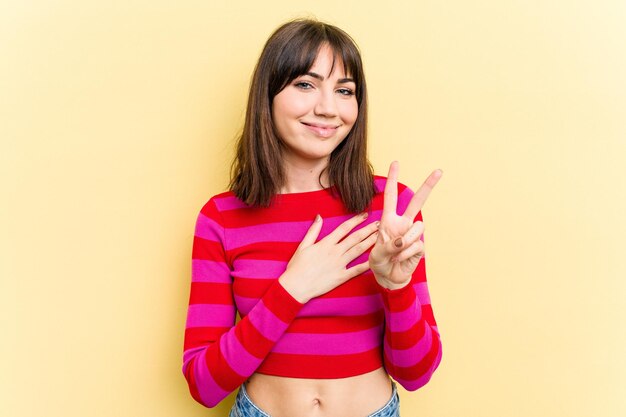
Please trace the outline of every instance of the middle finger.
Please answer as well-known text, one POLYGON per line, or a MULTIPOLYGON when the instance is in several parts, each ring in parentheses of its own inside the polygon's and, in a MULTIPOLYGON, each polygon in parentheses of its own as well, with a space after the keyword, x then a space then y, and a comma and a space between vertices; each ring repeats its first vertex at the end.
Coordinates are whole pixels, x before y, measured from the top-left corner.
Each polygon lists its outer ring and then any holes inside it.
POLYGON ((378 227, 378 222, 373 222, 349 235, 342 241, 337 245, 343 254, 348 251, 353 247, 369 237, 373 233, 377 231, 378 227))

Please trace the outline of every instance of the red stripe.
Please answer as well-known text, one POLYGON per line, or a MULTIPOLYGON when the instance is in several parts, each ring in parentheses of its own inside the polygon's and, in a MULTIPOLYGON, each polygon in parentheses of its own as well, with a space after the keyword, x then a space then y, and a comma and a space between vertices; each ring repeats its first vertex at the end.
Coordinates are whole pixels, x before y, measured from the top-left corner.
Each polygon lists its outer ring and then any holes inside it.
POLYGON ((375 313, 365 315, 338 317, 299 317, 290 325, 287 331, 289 333, 333 334, 337 334, 353 332, 370 329, 379 326, 384 319, 384 312, 381 310, 375 313))
POLYGON ((215 203, 214 199, 210 199, 203 207, 200 211, 202 214, 210 218, 214 221, 219 225, 223 227, 222 216, 217 207, 215 203))
POLYGON ((401 312, 406 310, 416 302, 416 294, 412 287, 411 282, 403 288, 391 291, 381 287, 380 290, 382 297, 383 303, 388 311, 393 312, 401 312))
POLYGON ((340 298, 353 297, 356 295, 362 296, 377 294, 379 291, 379 286, 375 280, 373 273, 368 271, 355 277, 318 298, 340 298))
POLYGON ((220 243, 204 239, 195 235, 194 237, 192 253, 192 259, 197 259, 219 261, 224 261, 224 251, 220 243))
POLYGON ((288 242, 260 242, 240 247, 234 250, 226 251, 226 255, 228 259, 233 259, 235 256, 237 259, 268 260, 274 260, 288 262, 295 252, 299 244, 300 243, 288 242))
MULTIPOLYGON (((321 296, 318 298, 339 298, 354 297, 356 294, 365 296, 378 293, 378 286, 371 272, 367 272, 352 279, 321 296)), ((233 291, 237 296, 260 299, 268 290, 271 285, 278 279, 270 276, 269 278, 234 278, 233 291)))
POLYGON ((258 373, 290 377, 319 379, 336 378, 343 378, 358 375, 372 371, 382 366, 382 354, 380 348, 375 348, 371 350, 359 354, 345 355, 305 355, 274 353, 270 354, 258 369, 258 373))
POLYGON ((227 332, 230 328, 228 327, 198 327, 194 328, 189 328, 185 329, 184 351, 188 350, 188 349, 207 345, 219 339, 222 334, 227 332))
MULTIPOLYGON (((333 198, 328 195, 321 195, 317 204, 309 204, 305 205, 300 201, 284 201, 280 203, 284 206, 277 210, 275 206, 267 208, 251 208, 249 207, 231 210, 226 210, 219 212, 221 223, 222 227, 229 228, 245 227, 259 224, 300 221, 306 221, 313 220, 318 213, 323 217, 348 216, 354 214, 347 211, 340 199, 333 198), (293 205, 296 209, 292 210, 288 210, 289 205, 293 205)), ((384 201, 383 193, 376 194, 366 211, 382 210, 384 201)), ((407 188, 402 184, 398 184, 398 196, 407 188)), ((421 220, 421 215, 418 213, 415 220, 421 220)), ((210 216, 210 210, 206 210, 202 212, 210 216)))
POLYGON ((234 294, 238 296, 259 299, 263 296, 274 283, 277 278, 259 279, 235 278, 233 284, 233 290, 234 294))
POLYGON ((285 206, 281 211, 275 208, 249 208, 230 210, 225 210, 219 213, 221 214, 224 228, 234 228, 251 226, 270 223, 312 221, 318 213, 323 217, 332 217, 351 214, 345 210, 340 200, 334 200, 325 196, 323 205, 314 204, 306 205, 302 205, 300 201, 294 204, 297 209, 291 210, 287 209, 288 205, 293 205, 294 203, 284 202, 285 206))
POLYGON ((432 366, 439 354, 440 346, 438 339, 436 339, 427 355, 415 365, 411 367, 399 367, 392 364, 387 356, 385 354, 385 365, 388 370, 392 369, 394 371, 390 371, 390 374, 401 379, 413 381, 418 379, 431 371, 432 366))
POLYGON ((414 272, 412 278, 412 283, 425 282, 426 282, 425 258, 422 258, 418 264, 415 271, 414 272))
POLYGON ((293 298, 277 280, 274 283, 263 296, 263 302, 265 306, 281 320, 285 323, 290 323, 295 317, 303 305, 293 298))
POLYGON ((252 355, 258 358, 264 358, 271 350, 276 343, 268 339, 254 327, 247 317, 243 318, 235 329, 235 335, 243 347, 252 355))
POLYGON ((227 362, 221 352, 219 343, 213 343, 206 351, 206 363, 212 365, 208 369, 216 383, 224 390, 228 392, 235 390, 246 379, 234 371, 227 362))
POLYGON ((391 348, 393 349, 402 350, 410 348, 416 345, 424 336, 426 327, 426 322, 419 320, 415 325, 403 332, 391 332, 387 327, 385 330, 385 336, 388 341, 391 348))
POLYGON ((433 311, 431 304, 425 304, 427 305, 422 305, 422 316, 427 323, 432 326, 437 326, 433 311))
POLYGON ((210 304, 233 305, 233 297, 230 284, 222 283, 192 282, 191 285, 190 299, 189 304, 210 304))
POLYGON ((195 359, 190 361, 186 370, 185 377, 188 382, 190 393, 194 399, 198 402, 202 404, 202 400, 198 391, 195 378, 194 371, 193 372, 195 359))

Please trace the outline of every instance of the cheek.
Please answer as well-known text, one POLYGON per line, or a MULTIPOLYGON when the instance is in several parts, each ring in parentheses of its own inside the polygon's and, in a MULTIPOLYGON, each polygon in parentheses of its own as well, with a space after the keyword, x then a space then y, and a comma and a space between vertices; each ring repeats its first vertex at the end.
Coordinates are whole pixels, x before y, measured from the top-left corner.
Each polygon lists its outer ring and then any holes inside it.
POLYGON ((342 106, 341 111, 342 118, 345 123, 350 125, 354 124, 358 116, 358 105, 355 100, 353 101, 347 102, 342 106))
POLYGON ((274 98, 272 107, 273 111, 273 115, 277 118, 288 119, 298 118, 307 112, 308 104, 304 98, 296 94, 290 89, 285 89, 278 94, 274 98))

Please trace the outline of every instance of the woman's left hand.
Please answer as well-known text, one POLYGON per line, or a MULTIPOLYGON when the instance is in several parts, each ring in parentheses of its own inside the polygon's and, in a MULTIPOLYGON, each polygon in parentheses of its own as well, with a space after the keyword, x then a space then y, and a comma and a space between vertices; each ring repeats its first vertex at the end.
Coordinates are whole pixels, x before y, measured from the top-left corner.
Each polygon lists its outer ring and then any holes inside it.
POLYGON ((369 265, 377 280, 380 285, 391 290, 402 288, 410 282, 413 273, 424 254, 424 246, 420 238, 424 231, 423 222, 412 222, 421 209, 432 190, 442 176, 442 170, 434 170, 413 196, 402 216, 397 214, 397 182, 399 167, 398 162, 393 162, 390 167, 384 193, 383 211, 379 227, 379 236, 369 256, 369 265))

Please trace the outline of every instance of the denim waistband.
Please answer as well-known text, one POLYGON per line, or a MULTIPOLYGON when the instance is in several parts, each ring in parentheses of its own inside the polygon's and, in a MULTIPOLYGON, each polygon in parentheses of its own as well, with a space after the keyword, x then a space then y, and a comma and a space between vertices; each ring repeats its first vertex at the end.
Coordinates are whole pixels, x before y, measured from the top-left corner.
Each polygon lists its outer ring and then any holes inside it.
MULTIPOLYGON (((229 417, 271 417, 271 416, 259 408, 249 397, 245 388, 245 383, 240 388, 234 404, 229 414, 229 417)), ((390 399, 382 408, 367 416, 368 417, 399 417, 399 396, 398 396, 396 384, 392 381, 392 394, 390 399)))

